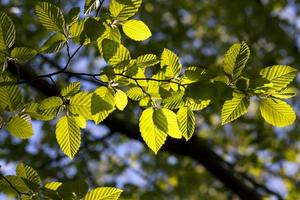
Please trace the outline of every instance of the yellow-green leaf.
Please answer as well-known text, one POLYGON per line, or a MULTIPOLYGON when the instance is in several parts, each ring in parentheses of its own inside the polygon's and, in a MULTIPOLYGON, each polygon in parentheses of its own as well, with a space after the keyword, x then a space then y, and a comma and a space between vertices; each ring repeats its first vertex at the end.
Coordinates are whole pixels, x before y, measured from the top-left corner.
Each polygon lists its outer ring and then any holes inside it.
POLYGON ((128 49, 121 44, 115 41, 107 39, 104 39, 102 43, 103 56, 107 63, 114 66, 120 64, 121 62, 130 60, 130 53, 128 49))
POLYGON ((16 116, 12 117, 9 121, 7 127, 8 131, 13 135, 16 137, 23 139, 27 139, 31 137, 33 135, 33 131, 31 119, 29 115, 27 115, 23 114, 25 115, 16 116))
MULTIPOLYGON (((152 151, 156 154, 158 154, 157 153, 164 143, 167 137, 167 135, 164 130, 160 130, 163 128, 166 128, 165 124, 166 124, 165 118, 160 118, 157 114, 155 118, 154 115, 154 110, 153 108, 149 108, 145 110, 144 110, 140 118, 139 123, 140 130, 143 138, 145 142, 152 151)), ((163 115, 158 115, 161 116, 163 115)))
POLYGON ((67 41, 66 37, 62 34, 61 33, 57 33, 57 34, 52 35, 42 46, 39 51, 40 53, 44 53, 46 54, 51 53, 55 53, 59 51, 63 48, 65 47, 67 41))
POLYGON ((114 111, 115 103, 114 93, 111 88, 103 87, 104 86, 97 88, 92 97, 92 106, 91 104, 92 117, 95 123, 97 123, 97 124, 104 120, 110 113, 114 111))
POLYGON ((139 20, 129 20, 122 24, 122 26, 123 30, 126 35, 130 38, 137 41, 143 41, 149 38, 152 34, 147 25, 143 22, 139 20))
POLYGON ((138 66, 136 67, 141 67, 141 68, 153 66, 159 63, 159 60, 156 55, 152 54, 144 54, 146 55, 142 55, 137 58, 135 64, 138 66))
POLYGON ((295 119, 296 119, 296 115, 292 107, 285 102, 277 99, 272 98, 268 98, 266 99, 261 99, 260 104, 260 111, 262 116, 266 121, 272 125, 280 127, 288 126, 294 123, 295 119))
POLYGON ((11 55, 11 57, 17 59, 17 61, 21 63, 25 63, 30 60, 34 57, 36 56, 37 52, 36 50, 24 47, 16 47, 12 50, 11 55))
POLYGON ((238 118, 246 113, 249 106, 249 100, 244 96, 234 96, 233 99, 225 101, 225 102, 222 108, 221 119, 222 117, 222 124, 226 124, 238 118))
POLYGON ((36 4, 35 9, 36 15, 37 15, 40 22, 45 28, 51 31, 61 32, 64 33, 65 31, 65 20, 61 10, 60 9, 60 8, 48 2, 40 2, 36 4))
POLYGON ((199 111, 205 108, 210 104, 211 100, 202 100, 198 99, 188 98, 186 104, 192 111, 199 111))
POLYGON ((165 71, 166 77, 172 77, 170 78, 176 77, 180 73, 182 66, 181 64, 178 56, 170 50, 168 49, 164 49, 162 54, 161 57, 161 67, 166 67, 166 73, 165 71))
POLYGON ((270 81, 272 84, 271 88, 272 88, 278 91, 286 87, 287 87, 287 85, 291 83, 296 76, 297 72, 297 70, 289 66, 279 65, 275 65, 277 66, 272 66, 265 68, 260 71, 260 75, 270 81))
POLYGON ((109 6, 109 10, 111 14, 111 16, 117 20, 123 21, 135 15, 141 5, 142 1, 143 0, 112 0, 109 6))
POLYGON ((71 113, 83 116, 86 119, 92 119, 91 106, 92 93, 86 92, 82 92, 78 93, 72 97, 71 96, 70 102, 68 108, 69 109, 71 113))
POLYGON ((84 14, 87 15, 89 14, 98 8, 99 4, 99 0, 85 0, 84 10, 84 14))
POLYGON ((41 184, 41 180, 37 172, 30 166, 23 163, 19 163, 17 166, 16 171, 16 175, 25 179, 26 179, 31 182, 37 185, 39 185, 41 184))
POLYGON ((250 56, 250 50, 248 46, 245 42, 240 42, 242 43, 237 43, 232 45, 228 51, 226 52, 223 65, 224 65, 224 71, 228 74, 232 75, 235 78, 239 77, 243 71, 248 60, 250 56))
POLYGON ((130 89, 126 91, 126 93, 130 99, 135 100, 133 101, 138 101, 142 99, 145 95, 142 89, 138 87, 130 87, 132 88, 128 88, 130 89))
POLYGON ((0 107, 2 107, 3 109, 7 108, 7 106, 10 111, 14 111, 22 103, 23 97, 20 88, 15 84, 15 80, 14 80, 8 76, 6 76, 2 75, 1 77, 0 75, 0 107))
POLYGON ((115 94, 116 107, 120 110, 123 111, 126 106, 128 102, 128 99, 126 93, 122 92, 124 91, 118 90, 117 91, 115 94))
POLYGON ((8 16, 8 15, 3 12, 0 12, 0 50, 4 50, 9 48, 14 45, 16 34, 16 30, 14 25, 12 21, 8 16))
POLYGON ((56 135, 56 139, 61 149, 68 157, 72 159, 75 155, 79 149, 81 141, 81 135, 80 128, 75 118, 71 116, 62 116, 58 121, 56 125, 56 132, 55 130, 56 135))
POLYGON ((119 189, 111 187, 102 187, 94 189, 87 193, 83 200, 115 200, 119 199, 120 196, 123 191, 119 189))
POLYGON ((170 137, 174 138, 179 139, 182 137, 182 134, 179 128, 177 119, 177 115, 172 111, 168 109, 164 108, 160 110, 155 110, 155 112, 162 112, 166 119, 167 127, 167 133, 170 137))
POLYGON ((192 110, 188 107, 180 107, 177 113, 178 120, 178 124, 180 129, 182 133, 184 138, 187 140, 188 140, 193 136, 195 128, 195 116, 192 110))
POLYGON ((73 82, 62 88, 61 92, 60 92, 63 97, 68 97, 66 98, 73 96, 79 92, 80 90, 80 86, 81 86, 80 82, 73 82))

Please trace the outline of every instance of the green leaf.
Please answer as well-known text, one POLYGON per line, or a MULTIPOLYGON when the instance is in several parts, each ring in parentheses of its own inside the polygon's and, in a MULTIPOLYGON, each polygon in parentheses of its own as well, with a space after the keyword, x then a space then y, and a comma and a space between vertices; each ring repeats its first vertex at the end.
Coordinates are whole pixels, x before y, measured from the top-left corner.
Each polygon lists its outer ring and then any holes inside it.
POLYGON ((232 75, 234 78, 234 79, 239 77, 243 71, 248 60, 250 56, 250 50, 248 46, 245 42, 240 42, 242 43, 237 43, 231 46, 229 50, 226 52, 223 65, 224 65, 224 71, 228 74, 232 75))
POLYGON ((246 113, 249 106, 249 101, 246 97, 241 95, 242 96, 234 96, 233 99, 225 101, 225 102, 222 108, 222 114, 221 112, 222 119, 222 123, 223 125, 228 123, 238 118, 246 113))
POLYGON ((99 18, 90 17, 83 20, 78 21, 71 26, 70 29, 70 34, 74 42, 85 45, 95 42, 104 34, 106 30, 105 27, 100 19, 101 18, 99 18))
POLYGON ((289 66, 279 65, 274 65, 276 66, 271 66, 263 69, 260 71, 260 75, 268 80, 272 83, 272 88, 275 90, 280 90, 286 87, 287 87, 287 85, 291 83, 296 76, 297 72, 297 70, 289 66))
POLYGON ((86 119, 92 119, 91 106, 92 93, 86 92, 80 92, 78 93, 72 97, 71 96, 70 102, 68 108, 69 109, 71 113, 83 116, 86 119))
POLYGON ((121 34, 117 26, 111 26, 105 23, 103 23, 105 31, 104 32, 97 40, 97 45, 99 50, 101 54, 103 54, 102 43, 103 40, 105 39, 109 39, 114 41, 118 43, 121 43, 121 34))
POLYGON ((64 33, 65 31, 65 20, 62 12, 59 7, 56 6, 48 2, 40 2, 36 4, 35 9, 36 15, 37 15, 40 22, 45 28, 51 31, 59 32, 64 33))
POLYGON ((71 97, 80 92, 81 83, 79 82, 73 82, 68 85, 62 88, 61 92, 60 93, 63 97, 67 97, 65 98, 71 97))
POLYGON ((73 24, 77 21, 78 21, 80 13, 80 7, 73 7, 69 12, 66 17, 66 24, 70 25, 69 26, 73 24))
POLYGON ((293 124, 296 118, 296 115, 291 106, 289 105, 285 102, 277 99, 272 98, 268 98, 266 99, 261 99, 260 104, 260 111, 262 116, 266 121, 272 125, 280 127, 284 127, 293 124))
POLYGON ((120 196, 123 191, 119 189, 111 187, 99 187, 101 188, 97 188, 87 193, 83 200, 115 200, 119 199, 120 196))
POLYGON ((56 116, 60 110, 60 109, 63 104, 63 100, 59 97, 57 97, 53 96, 45 99, 40 103, 40 107, 44 115, 54 115, 56 116))
POLYGON ((34 184, 35 188, 38 188, 40 186, 41 182, 41 180, 37 172, 31 167, 23 163, 19 163, 17 166, 16 171, 16 175, 26 180, 26 181, 24 181, 29 187, 29 184, 34 184), (28 183, 27 183, 27 179, 30 182, 28 183))
POLYGON ((99 0, 85 0, 84 10, 84 14, 87 15, 89 14, 98 8, 99 4, 99 0))
POLYGON ((194 66, 190 66, 185 69, 185 73, 181 83, 184 84, 188 84, 200 81, 204 74, 205 74, 205 70, 199 67, 194 66))
POLYGON ((143 0, 131 0, 127 1, 123 0, 112 0, 109 6, 109 10, 111 14, 111 15, 114 19, 122 21, 126 20, 131 17, 135 15, 141 5, 142 1, 143 0))
POLYGON ((211 100, 202 100, 198 99, 188 98, 186 103, 186 107, 187 106, 193 111, 198 111, 202 110, 208 106, 210 104, 211 100))
POLYGON ((58 189, 62 184, 61 182, 48 182, 50 183, 46 183, 44 187, 45 188, 52 190, 54 190, 54 191, 58 189))
POLYGON ((272 93, 272 96, 276 98, 282 99, 286 99, 291 98, 295 96, 296 96, 296 92, 294 88, 286 88, 278 92, 274 93, 272 93))
POLYGON ((118 88, 116 93, 115 94, 115 98, 116 106, 119 110, 123 111, 126 106, 128 102, 128 99, 126 93, 125 94, 122 90, 118 90, 118 88))
POLYGON ((166 76, 172 78, 178 76, 182 67, 178 56, 170 50, 168 49, 164 49, 162 54, 161 57, 161 67, 166 67, 166 76))
POLYGON ((102 41, 103 56, 104 58, 107 63, 113 66, 119 64, 124 61, 129 60, 130 60, 130 53, 128 49, 121 44, 112 40, 106 39, 102 41))
POLYGON ((19 107, 22 102, 23 98, 21 91, 17 85, 15 85, 15 81, 11 78, 7 76, 3 75, 4 76, 0 76, 0 107, 4 108, 4 109, 8 107, 9 111, 13 111, 19 107))
MULTIPOLYGON (((12 175, 8 175, 10 176, 5 176, 8 181, 19 191, 25 193, 30 191, 30 190, 26 184, 24 182, 21 177, 16 176, 12 175)), ((16 192, 17 191, 13 190, 8 182, 2 178, 0 180, 0 188, 2 189, 6 188, 12 191, 12 192, 16 192)))
POLYGON ((155 65, 159 63, 159 60, 156 55, 152 54, 146 54, 141 56, 140 56, 136 59, 135 63, 139 68, 150 67, 155 65))
POLYGON ((183 136, 187 141, 193 136, 195 129, 195 116, 192 110, 188 107, 180 107, 177 113, 178 123, 180 130, 181 131, 183 136))
POLYGON ((68 157, 72 159, 75 155, 79 149, 81 141, 81 135, 80 128, 75 118, 71 116, 62 116, 58 121, 56 125, 56 132, 55 130, 56 135, 56 139, 61 149, 68 157))
POLYGON ((7 128, 10 133, 16 137, 20 138, 21 139, 26 139, 30 138, 33 134, 33 131, 31 119, 29 115, 23 114, 25 115, 18 115, 11 118, 8 123, 7 128))
POLYGON ((143 22, 139 20, 129 20, 122 24, 122 26, 123 30, 126 35, 130 38, 137 41, 143 41, 149 38, 152 34, 147 25, 143 22))
POLYGON ((114 93, 111 88, 103 87, 104 86, 100 87, 94 92, 94 93, 92 97, 92 106, 91 104, 92 117, 95 123, 99 124, 102 121, 112 112, 114 111, 115 104, 115 100, 114 93))
POLYGON ((65 47, 67 40, 65 36, 62 34, 58 33, 51 36, 50 37, 42 46, 39 51, 40 53, 44 53, 46 54, 51 53, 55 53, 59 51, 63 48, 65 47))
POLYGON ((149 108, 145 110, 144 110, 139 120, 139 125, 142 136, 144 140, 150 149, 156 154, 158 154, 157 153, 164 143, 167 137, 166 130, 167 126, 165 117, 159 117, 164 115, 156 115, 154 118, 154 110, 153 108, 149 108), (163 129, 165 130, 160 130, 163 129))
POLYGON ((16 34, 16 30, 14 25, 12 21, 4 12, 0 12, 0 50, 8 49, 8 48, 12 47, 15 41, 16 34))
POLYGON ((17 61, 21 63, 25 63, 27 62, 36 56, 37 52, 36 50, 24 47, 17 47, 13 49, 11 53, 11 57, 17 59, 17 61))
POLYGON ((127 96, 131 99, 135 101, 138 101, 142 99, 145 95, 143 91, 140 87, 130 87, 132 88, 128 88, 130 89, 126 91, 127 96))
MULTIPOLYGON (((155 110, 155 113, 160 112, 162 112, 166 119, 167 127, 167 133, 170 137, 174 138, 179 139, 182 137, 182 134, 179 128, 177 119, 177 115, 172 111, 168 109, 164 108, 160 110, 155 110)), ((156 117, 156 114, 155 115, 156 117)))
POLYGON ((42 190, 42 194, 50 199, 61 199, 61 198, 58 193, 57 191, 58 189, 62 184, 61 182, 50 182, 45 184, 42 190))
POLYGON ((39 120, 49 121, 55 117, 57 113, 54 113, 50 111, 41 110, 40 107, 41 107, 39 103, 30 103, 25 105, 25 112, 33 118, 39 120))
POLYGON ((164 107, 170 109, 178 109, 179 107, 184 105, 183 96, 184 96, 184 92, 182 91, 179 91, 175 92, 170 96, 166 98, 163 99, 163 103, 162 101, 164 107))

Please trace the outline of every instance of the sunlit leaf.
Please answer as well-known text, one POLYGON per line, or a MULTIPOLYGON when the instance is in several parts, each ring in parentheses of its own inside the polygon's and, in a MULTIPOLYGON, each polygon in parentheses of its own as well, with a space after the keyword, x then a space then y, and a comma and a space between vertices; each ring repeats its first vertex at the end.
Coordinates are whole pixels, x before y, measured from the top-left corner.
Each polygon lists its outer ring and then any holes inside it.
POLYGON ((52 35, 42 46, 39 51, 41 53, 55 53, 59 51, 63 48, 65 47, 67 40, 65 36, 62 34, 59 33, 52 35))
POLYGON ((240 42, 242 43, 237 43, 231 46, 229 50, 226 52, 223 65, 224 65, 224 70, 227 74, 231 75, 235 78, 239 77, 243 71, 248 60, 250 56, 250 50, 248 46, 245 42, 240 42))
POLYGON ((115 92, 115 98, 116 106, 119 110, 123 111, 126 106, 128 102, 128 99, 126 93, 125 93, 121 90, 117 90, 116 94, 115 92))
POLYGON ((30 166, 23 163, 19 163, 17 166, 16 171, 16 175, 23 178, 23 179, 27 179, 29 181, 37 185, 38 187, 41 183, 41 180, 37 172, 31 167, 30 166))
POLYGON ((130 60, 130 53, 128 49, 121 44, 114 41, 113 40, 105 39, 102 43, 103 54, 104 58, 108 64, 113 65, 115 65, 119 64, 124 61, 130 60))
POLYGON ((123 191, 119 189, 111 187, 102 187, 94 189, 87 193, 83 200, 115 200, 119 199, 120 196, 123 191))
POLYGON ((261 99, 260 104, 260 111, 262 116, 266 121, 272 125, 280 127, 288 126, 294 123, 295 119, 296 119, 296 115, 291 106, 289 105, 285 102, 278 99, 270 98, 266 98, 268 99, 261 99))
POLYGON ((76 7, 72 8, 69 12, 66 17, 66 24, 70 25, 69 26, 73 24, 77 21, 78 21, 80 13, 80 7, 76 7))
POLYGON ((223 104, 221 116, 222 118, 222 124, 226 124, 238 118, 246 113, 249 106, 249 101, 246 97, 241 95, 242 96, 237 96, 233 97, 233 99, 225 101, 225 103, 223 104))
POLYGON ((59 7, 55 6, 55 5, 48 2, 38 2, 35 7, 35 11, 41 24, 46 28, 51 31, 60 32, 64 33, 65 31, 65 20, 62 12, 59 7))
POLYGON ((161 57, 161 65, 162 67, 166 66, 166 76, 169 77, 176 77, 180 73, 182 66, 181 64, 178 56, 170 50, 168 49, 164 49, 162 54, 161 57))
POLYGON ((143 138, 149 148, 156 154, 158 154, 157 153, 164 143, 167 137, 166 130, 160 130, 162 129, 166 129, 166 118, 162 117, 163 118, 158 117, 164 115, 156 115, 156 117, 154 117, 154 110, 153 108, 149 108, 145 110, 144 110, 140 118, 139 123, 140 130, 143 138))
POLYGON ((123 30, 126 35, 130 38, 137 41, 142 41, 148 39, 152 34, 148 27, 144 22, 137 20, 129 20, 122 24, 122 26, 123 30))
POLYGON ((130 87, 132 88, 128 88, 130 89, 126 91, 127 96, 131 99, 135 101, 138 101, 144 97, 145 95, 142 89, 138 87, 130 87))
POLYGON ((15 85, 15 81, 11 78, 9 76, 5 76, 4 75, 0 76, 0 107, 4 108, 4 109, 8 107, 9 110, 12 111, 16 109, 22 103, 23 97, 21 91, 17 85, 15 85))
POLYGON ((135 15, 141 5, 142 1, 143 0, 131 0, 127 1, 117 0, 112 0, 109 6, 109 10, 111 14, 112 17, 118 20, 124 21, 131 17, 135 15))
POLYGON ((180 107, 177 113, 178 120, 178 124, 181 132, 182 132, 183 137, 187 140, 189 140, 192 136, 194 134, 195 126, 195 116, 192 110, 188 107, 180 107))
POLYGON ((293 80, 296 76, 297 72, 297 70, 289 66, 279 65, 275 65, 277 66, 273 66, 265 68, 260 71, 260 75, 268 80, 272 83, 272 88, 276 90, 280 90, 284 88, 293 81, 293 80))
POLYGON ((162 112, 166 119, 167 125, 167 133, 170 137, 174 138, 179 139, 182 137, 182 134, 180 130, 178 125, 177 116, 173 111, 172 111, 168 109, 164 108, 160 110, 155 110, 155 113, 160 112, 162 112))
POLYGON ((92 93, 86 92, 80 92, 70 98, 70 100, 68 108, 69 109, 71 113, 83 116, 86 119, 92 119, 91 106, 92 93))
POLYGON ((16 60, 21 63, 25 63, 30 60, 36 56, 37 52, 36 50, 24 47, 17 47, 13 49, 11 53, 12 58, 18 59, 16 60))
POLYGON ((26 139, 30 138, 33 134, 33 131, 31 119, 29 115, 19 115, 12 117, 9 121, 7 127, 7 129, 12 135, 21 139, 26 139))
POLYGON ((89 14, 98 8, 99 4, 99 0, 85 0, 84 10, 84 14, 87 15, 89 14))
POLYGON ((61 89, 61 92, 60 92, 62 96, 67 98, 73 96, 79 92, 80 92, 80 88, 81 84, 80 82, 73 82, 69 84, 61 89))
POLYGON ((14 44, 16 36, 16 30, 14 25, 12 21, 8 16, 8 15, 3 12, 0 12, 0 50, 2 50, 10 48, 14 44))
POLYGON ((72 159, 75 155, 79 149, 81 141, 81 135, 80 128, 76 121, 74 117, 68 116, 62 116, 58 121, 56 125, 56 132, 55 130, 56 135, 56 139, 61 149, 68 157, 72 159))

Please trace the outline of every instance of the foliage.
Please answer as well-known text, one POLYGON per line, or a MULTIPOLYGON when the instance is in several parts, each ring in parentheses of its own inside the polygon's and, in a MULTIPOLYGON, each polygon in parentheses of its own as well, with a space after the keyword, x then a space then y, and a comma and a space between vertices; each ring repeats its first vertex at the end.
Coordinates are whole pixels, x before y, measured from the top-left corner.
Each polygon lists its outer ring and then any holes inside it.
POLYGON ((3 190, 8 194, 13 193, 17 193, 21 199, 74 199, 95 200, 106 199, 117 200, 122 192, 122 190, 116 188, 108 187, 101 187, 93 189, 89 191, 88 184, 83 180, 78 180, 70 182, 65 183, 59 182, 42 182, 40 177, 36 171, 31 167, 23 163, 18 163, 16 170, 16 175, 11 175, 5 176, 1 175, 0 185, 3 190))
MULTIPOLYGON (((136 56, 124 45, 122 31, 126 37, 134 41, 146 41, 153 35, 149 28, 143 21, 132 18, 137 12, 142 4, 142 0, 111 0, 106 15, 97 16, 104 1, 86 0, 84 7, 84 15, 80 15, 80 8, 74 6, 66 16, 59 6, 46 2, 37 2, 35 6, 35 12, 37 20, 49 33, 49 37, 44 39, 44 43, 34 49, 27 47, 14 47, 16 35, 15 25, 8 15, 3 12, 0 13, 0 64, 1 68, 0 81, 0 109, 3 114, 0 119, 0 127, 4 128, 15 137, 22 139, 28 139, 34 135, 32 120, 55 122, 55 134, 57 143, 64 154, 72 159, 78 154, 82 145, 82 129, 86 128, 87 122, 92 121, 96 124, 101 123, 117 109, 125 112, 129 104, 128 99, 133 100, 142 110, 139 119, 139 128, 141 136, 148 147, 157 154, 167 140, 175 141, 184 138, 187 142, 192 138, 196 128, 196 117, 212 104, 219 103, 214 98, 214 91, 209 95, 205 95, 199 88, 213 88, 220 84, 230 97, 223 100, 223 106, 219 111, 221 115, 221 124, 225 125, 247 114, 251 102, 259 101, 259 108, 261 115, 267 123, 277 127, 284 127, 292 125, 296 119, 296 115, 293 109, 285 100, 295 96, 294 92, 289 86, 298 74, 296 69, 286 65, 274 65, 263 68, 256 74, 248 77, 247 68, 247 62, 250 57, 250 49, 245 42, 237 42, 230 47, 224 56, 222 72, 212 74, 207 70, 198 66, 185 66, 177 54, 165 47, 160 55, 150 52, 136 56), (81 82, 72 82, 62 87, 59 94, 39 100, 29 100, 25 97, 19 84, 26 83, 14 78, 7 68, 8 63, 22 64, 26 63, 40 55, 60 53, 65 47, 67 51, 67 61, 64 67, 55 72, 35 77, 35 80, 54 77, 60 74, 65 74, 92 77, 97 81, 98 87, 92 90, 81 89, 81 82), (82 47, 91 46, 95 46, 108 65, 101 69, 96 69, 97 73, 77 73, 68 71, 70 62, 82 47), (71 54, 70 44, 77 44, 77 49, 71 54)), ((29 166, 22 163, 18 165, 16 175, 3 177, 2 182, 8 189, 13 190, 23 197, 28 196, 32 198, 91 199, 117 199, 122 191, 118 189, 106 187, 94 189, 87 193, 86 184, 83 180, 70 183, 51 182, 43 185, 37 173, 29 166)))

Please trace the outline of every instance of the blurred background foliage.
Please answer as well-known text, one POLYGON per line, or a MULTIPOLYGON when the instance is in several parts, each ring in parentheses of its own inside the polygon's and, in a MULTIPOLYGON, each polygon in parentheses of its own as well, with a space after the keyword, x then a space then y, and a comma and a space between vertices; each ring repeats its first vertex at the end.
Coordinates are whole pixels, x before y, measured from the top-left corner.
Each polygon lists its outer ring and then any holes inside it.
MULTIPOLYGON (((133 57, 146 53, 161 54, 163 48, 169 48, 178 54, 185 66, 194 65, 206 68, 209 73, 216 75, 221 73, 222 62, 224 53, 234 42, 245 41, 251 47, 251 56, 246 68, 249 78, 262 68, 274 64, 291 65, 299 70, 300 52, 300 0, 183 0, 179 1, 161 0, 144 0, 137 17, 143 20, 151 29, 153 36, 145 42, 140 43, 124 38, 124 44, 131 49, 133 57)), ((7 174, 11 173, 18 161, 23 161, 37 170, 43 179, 50 177, 60 181, 70 181, 81 178, 87 178, 91 186, 117 186, 124 189, 123 199, 237 199, 237 197, 216 178, 209 174, 204 168, 191 158, 174 155, 162 151, 156 156, 141 142, 131 140, 121 134, 112 132, 110 127, 89 124, 88 128, 83 134, 83 143, 79 154, 71 161, 61 153, 55 140, 53 122, 34 122, 35 136, 27 141, 17 140, 4 131, 0 131, 0 157, 1 171, 7 174)), ((209 107, 197 115, 197 137, 207 140, 210 146, 237 171, 243 173, 288 199, 296 200, 300 195, 300 150, 299 120, 292 126, 282 129, 275 128, 265 123, 259 114, 254 100, 247 115, 226 126, 221 126, 220 119, 221 106, 226 98, 231 97, 221 84, 211 88, 204 86, 198 89, 199 94, 213 96, 213 102, 209 107)), ((36 0, 0 0, 0 11, 6 11, 16 24, 17 30, 16 46, 25 46, 36 48, 42 44, 48 34, 37 22, 33 9, 36 0)), ((84 48, 72 62, 72 71, 98 72, 105 64, 94 44, 84 48)), ((55 67, 41 57, 38 57, 30 64, 38 74, 54 71, 55 67)), ((124 120, 137 122, 140 110, 132 103, 123 113, 118 112, 114 113, 124 120)), ((73 6, 83 7, 84 1, 71 0, 67 1, 53 0, 66 12, 73 6)), ((42 99, 43 96, 29 87, 23 87, 27 99, 42 99)), ((66 60, 66 51, 47 57, 60 64, 66 60)), ((76 78, 62 76, 56 77, 57 83, 61 86, 76 78)), ((295 110, 299 114, 300 95, 290 100, 295 110)), ((86 89, 92 89, 97 86, 82 80, 86 89)), ((109 2, 106 0, 100 14, 104 14, 109 2)), ((298 89, 299 76, 293 84, 298 89)))

